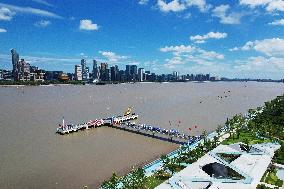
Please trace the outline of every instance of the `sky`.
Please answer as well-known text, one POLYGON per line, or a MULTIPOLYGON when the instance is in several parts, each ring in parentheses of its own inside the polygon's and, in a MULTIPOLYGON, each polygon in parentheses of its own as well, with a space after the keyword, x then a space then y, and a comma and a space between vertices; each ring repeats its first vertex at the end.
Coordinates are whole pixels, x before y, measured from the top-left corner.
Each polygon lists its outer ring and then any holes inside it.
POLYGON ((21 57, 32 65, 48 70, 62 70, 66 72, 74 72, 74 65, 79 64, 82 58, 87 59, 87 63, 91 68, 93 59, 113 65, 118 65, 120 69, 125 69, 126 64, 133 64, 159 74, 177 71, 181 74, 196 74, 200 73, 232 78, 266 78, 279 79, 284 78, 284 0, 150 0, 0 0, 0 69, 12 69, 10 49, 15 48, 21 57))

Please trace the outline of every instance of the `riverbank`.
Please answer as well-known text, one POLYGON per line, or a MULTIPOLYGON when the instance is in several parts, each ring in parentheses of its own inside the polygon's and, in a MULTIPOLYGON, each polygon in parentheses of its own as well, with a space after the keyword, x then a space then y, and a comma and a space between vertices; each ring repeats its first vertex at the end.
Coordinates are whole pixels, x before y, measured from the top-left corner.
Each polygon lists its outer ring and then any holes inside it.
POLYGON ((79 81, 72 80, 68 81, 60 81, 56 80, 48 81, 20 81, 4 80, 0 80, 0 87, 2 86, 6 87, 19 86, 47 86, 52 85, 50 86, 65 85, 107 85, 126 84, 133 84, 138 83, 147 84, 160 83, 158 84, 178 83, 188 83, 186 82, 199 83, 218 82, 250 82, 277 83, 284 83, 284 81, 282 80, 255 80, 251 81, 241 80, 228 80, 220 81, 222 80, 214 81, 182 81, 170 81, 162 82, 158 81, 152 82, 146 81, 138 82, 140 81, 132 82, 117 82, 105 81, 97 82, 91 83, 93 82, 79 81))

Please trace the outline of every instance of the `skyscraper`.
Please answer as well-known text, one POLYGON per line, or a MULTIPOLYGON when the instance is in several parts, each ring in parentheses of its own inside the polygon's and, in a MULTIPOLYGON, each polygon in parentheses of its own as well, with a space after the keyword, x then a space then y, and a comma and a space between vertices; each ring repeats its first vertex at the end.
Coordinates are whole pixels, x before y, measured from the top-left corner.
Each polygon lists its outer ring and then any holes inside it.
POLYGON ((135 81, 137 77, 137 65, 126 65, 126 74, 125 72, 128 81, 135 81))
POLYGON ((82 81, 82 70, 81 65, 75 65, 75 79, 78 81, 82 81))
POLYGON ((209 81, 210 79, 210 74, 206 74, 206 80, 209 81))
POLYGON ((108 65, 107 63, 101 63, 100 72, 100 80, 103 81, 109 81, 110 79, 108 65))
POLYGON ((16 51, 15 49, 11 49, 12 59, 12 64, 13 68, 12 72, 14 79, 14 80, 18 80, 18 72, 17 67, 18 67, 17 65, 19 61, 19 55, 16 51))
POLYGON ((138 71, 138 79, 140 82, 145 80, 144 79, 145 72, 144 68, 139 68, 138 71))
POLYGON ((118 81, 118 78, 119 70, 117 65, 113 66, 110 68, 111 77, 111 81, 118 81))
POLYGON ((30 79, 30 64, 24 61, 26 60, 22 59, 16 64, 17 69, 16 67, 16 70, 17 76, 16 80, 27 81, 31 80, 30 79))
POLYGON ((131 65, 130 69, 130 73, 132 76, 137 75, 137 65, 131 65))
POLYGON ((173 78, 174 80, 178 80, 179 78, 179 73, 177 71, 173 71, 173 78))
POLYGON ((130 70, 131 65, 126 65, 125 76, 127 81, 130 81, 131 79, 131 78, 130 75, 131 77, 130 70))
POLYGON ((99 69, 97 63, 97 61, 95 60, 93 60, 93 72, 92 73, 93 77, 93 81, 97 82, 98 80, 99 82, 100 74, 99 69))
POLYGON ((81 60, 82 75, 82 80, 84 81, 88 81, 89 79, 89 68, 87 66, 86 60, 84 59, 81 60))

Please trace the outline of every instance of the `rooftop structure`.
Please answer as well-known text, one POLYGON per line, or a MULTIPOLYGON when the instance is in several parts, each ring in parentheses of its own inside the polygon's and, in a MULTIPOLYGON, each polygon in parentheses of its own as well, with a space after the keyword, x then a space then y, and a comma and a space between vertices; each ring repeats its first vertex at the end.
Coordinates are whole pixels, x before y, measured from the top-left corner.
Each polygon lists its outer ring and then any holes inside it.
POLYGON ((281 146, 277 144, 271 143, 256 144, 249 147, 241 143, 238 143, 230 145, 220 145, 202 157, 196 162, 187 166, 187 167, 172 177, 167 181, 155 188, 158 189, 219 189, 251 189, 256 188, 269 165, 274 155, 274 152, 281 146))

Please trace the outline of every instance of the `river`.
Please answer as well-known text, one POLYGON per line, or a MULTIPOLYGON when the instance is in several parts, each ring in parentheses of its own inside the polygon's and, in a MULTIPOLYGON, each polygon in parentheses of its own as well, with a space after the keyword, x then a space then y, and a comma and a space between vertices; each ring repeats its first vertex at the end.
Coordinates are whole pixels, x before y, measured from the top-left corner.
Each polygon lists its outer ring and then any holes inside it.
POLYGON ((158 140, 110 128, 101 128, 80 132, 65 136, 55 134, 56 127, 64 115, 66 123, 78 123, 85 122, 91 119, 108 117, 114 115, 122 115, 128 106, 133 106, 134 110, 140 117, 137 122, 151 124, 165 128, 175 128, 193 135, 198 134, 204 130, 212 131, 220 124, 224 123, 227 117, 230 117, 237 113, 244 113, 250 108, 262 106, 264 102, 284 93, 284 83, 236 82, 219 82, 197 83, 189 82, 187 83, 144 83, 109 85, 100 86, 94 85, 77 86, 73 85, 49 86, 36 86, 0 87, 0 188, 4 189, 63 188, 73 189, 81 188, 86 185, 92 188, 97 188, 101 182, 111 176, 113 171, 124 174, 135 165, 141 165, 177 148, 176 144, 158 140))

